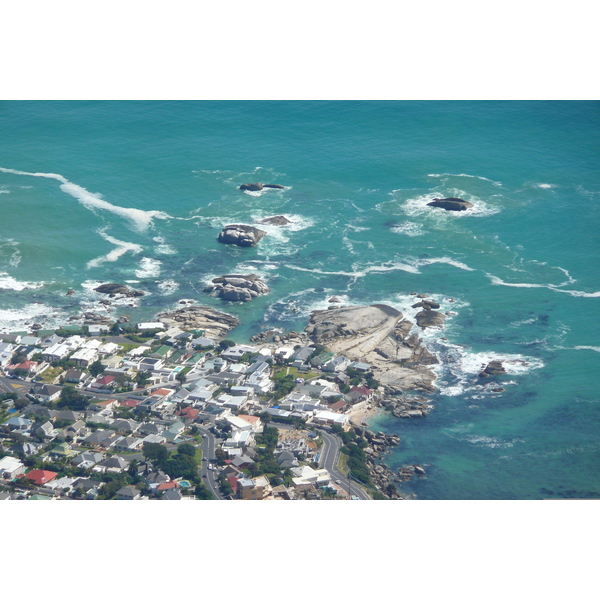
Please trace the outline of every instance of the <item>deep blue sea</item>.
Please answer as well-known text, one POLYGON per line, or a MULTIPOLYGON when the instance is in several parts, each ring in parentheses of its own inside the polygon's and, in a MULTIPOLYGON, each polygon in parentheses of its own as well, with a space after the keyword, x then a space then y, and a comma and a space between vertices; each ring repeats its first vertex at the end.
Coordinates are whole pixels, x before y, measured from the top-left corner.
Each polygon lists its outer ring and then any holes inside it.
POLYGON ((160 311, 177 307, 180 299, 193 299, 239 316, 243 324, 229 335, 242 342, 264 328, 304 329, 309 312, 326 307, 334 294, 348 304, 387 303, 414 316, 412 292, 429 293, 449 314, 444 331, 426 331, 427 344, 441 357, 433 411, 421 421, 378 416, 371 425, 401 437, 401 443, 385 460, 392 468, 415 463, 425 465, 427 476, 401 485, 401 490, 420 499, 529 499, 600 496, 600 168, 600 102, 387 101, 59 102, 0 102, 0 331, 23 331, 35 323, 54 328, 86 310, 98 311, 98 282, 124 282, 147 293, 136 306, 109 307, 110 315, 129 314, 134 321, 149 320, 160 311), (225 304, 202 293, 211 278, 233 272, 256 273, 265 278, 272 292, 247 304, 225 304), (247 223, 282 213, 294 222, 288 228, 264 227, 269 233, 255 248, 229 247, 216 242, 220 228, 229 223, 247 223), (493 358, 502 359, 509 372, 499 380, 505 392, 495 394, 476 377, 482 365, 493 358), (475 205, 471 212, 457 214, 425 206, 432 198, 461 196, 475 205), (285 189, 241 192, 238 185, 255 181, 285 185, 285 189))

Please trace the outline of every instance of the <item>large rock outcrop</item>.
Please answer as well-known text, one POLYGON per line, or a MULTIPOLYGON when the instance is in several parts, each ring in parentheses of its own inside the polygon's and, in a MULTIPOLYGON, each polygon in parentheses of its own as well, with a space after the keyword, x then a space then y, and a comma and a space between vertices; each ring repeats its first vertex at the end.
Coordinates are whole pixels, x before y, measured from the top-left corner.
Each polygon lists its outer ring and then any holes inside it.
POLYGON ((445 318, 446 318, 444 314, 431 309, 426 306, 423 310, 416 314, 416 320, 418 326, 424 329, 428 327, 435 327, 442 328, 445 322, 445 318))
POLYGON ((442 208, 446 210, 455 211, 464 211, 468 209, 473 207, 473 204, 469 202, 462 199, 456 198, 446 198, 440 199, 436 198, 427 204, 429 206, 442 208))
POLYGON ((270 291, 267 285, 257 275, 251 274, 249 275, 227 275, 213 279, 212 284, 206 287, 204 291, 224 300, 246 302, 270 291))
POLYGON ((239 324, 239 320, 234 316, 216 310, 205 306, 187 306, 171 312, 160 313, 156 318, 167 325, 175 325, 184 330, 200 330, 204 331, 204 336, 209 338, 216 339, 222 338, 239 324))
POLYGON ((244 247, 253 247, 268 233, 264 231, 252 226, 240 224, 231 224, 233 225, 228 225, 219 233, 218 240, 220 243, 229 244, 233 244, 244 247))
POLYGON ((111 297, 114 297, 118 295, 129 297, 139 297, 144 295, 144 293, 140 291, 130 289, 128 286, 121 284, 112 284, 103 284, 95 288, 94 287, 94 291, 105 294, 107 294, 111 297))
POLYGON ((495 360, 490 362, 479 374, 479 378, 493 377, 504 374, 506 371, 501 361, 499 360, 495 360))
POLYGON ((434 390, 432 385, 435 375, 424 364, 433 364, 437 359, 426 350, 418 336, 410 333, 414 324, 404 319, 401 312, 389 306, 377 304, 368 306, 354 306, 332 307, 327 310, 312 312, 306 331, 316 343, 325 347, 330 351, 342 354, 351 359, 368 363, 374 366, 376 379, 383 385, 386 391, 391 394, 410 389, 434 390))

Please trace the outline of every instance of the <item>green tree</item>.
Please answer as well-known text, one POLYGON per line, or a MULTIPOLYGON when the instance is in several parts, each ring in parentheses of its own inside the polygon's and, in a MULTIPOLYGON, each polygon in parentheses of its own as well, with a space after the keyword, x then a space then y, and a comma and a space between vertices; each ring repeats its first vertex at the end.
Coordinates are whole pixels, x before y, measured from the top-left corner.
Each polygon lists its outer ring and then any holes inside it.
POLYGON ((161 468, 165 464, 169 457, 169 453, 166 447, 160 444, 156 443, 146 442, 143 446, 143 450, 144 458, 151 461, 156 467, 161 468))
POLYGON ((193 458, 196 456, 196 447, 191 444, 185 443, 183 443, 178 446, 177 452, 178 454, 182 454, 190 456, 193 458))
POLYGON ((61 391, 60 397, 57 401, 57 408, 68 409, 75 411, 85 410, 89 406, 90 402, 88 398, 79 393, 76 389, 66 385, 61 391))
POLYGON ((205 485, 201 482, 196 485, 194 493, 197 499, 204 500, 210 500, 214 499, 213 495, 205 485))
POLYGON ((89 370, 91 374, 95 377, 99 375, 104 372, 106 367, 99 360, 94 361, 89 367, 89 370))

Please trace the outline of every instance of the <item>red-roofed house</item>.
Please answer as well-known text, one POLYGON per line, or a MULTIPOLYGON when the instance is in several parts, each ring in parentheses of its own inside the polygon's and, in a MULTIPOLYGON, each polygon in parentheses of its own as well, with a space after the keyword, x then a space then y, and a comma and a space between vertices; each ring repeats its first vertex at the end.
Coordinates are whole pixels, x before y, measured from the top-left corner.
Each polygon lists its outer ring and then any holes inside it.
POLYGON ((107 375, 98 379, 90 385, 90 388, 97 390, 108 389, 114 387, 117 383, 114 377, 110 375, 107 375))
POLYGON ((176 414, 184 420, 189 421, 195 421, 198 417, 200 413, 197 409, 193 409, 192 407, 187 407, 176 414))
POLYGON ((128 399, 120 402, 120 406, 128 408, 135 408, 135 407, 139 402, 140 401, 128 399))
POLYGON ((329 410, 336 412, 343 412, 346 407, 347 407, 347 403, 342 400, 339 400, 329 406, 329 410))
POLYGON ((26 474, 26 478, 32 482, 37 485, 42 485, 51 481, 57 476, 57 473, 45 470, 36 469, 26 474))
POLYGON ((97 405, 103 408, 108 408, 115 407, 119 405, 119 401, 116 399, 107 399, 109 400, 102 401, 97 403, 97 405))
POLYGON ((365 386, 359 387, 352 387, 348 395, 352 400, 360 401, 367 400, 371 400, 374 395, 374 391, 370 389, 365 386))
POLYGON ((160 492, 179 487, 179 483, 176 481, 168 481, 170 482, 165 482, 158 485, 156 489, 160 492))
POLYGON ((37 372, 39 365, 36 361, 27 360, 15 366, 14 365, 14 370, 18 369, 26 371, 29 373, 33 374, 37 372))
POLYGON ((235 475, 231 474, 227 479, 231 486, 234 494, 237 494, 238 482, 238 480, 235 475))
POLYGON ((152 395, 156 396, 160 396, 166 399, 171 396, 176 392, 174 391, 176 390, 172 389, 159 388, 151 391, 152 395))
POLYGON ((256 432, 261 431, 262 427, 262 423, 260 417, 251 415, 241 414, 237 417, 249 423, 253 426, 252 427, 251 431, 256 432))

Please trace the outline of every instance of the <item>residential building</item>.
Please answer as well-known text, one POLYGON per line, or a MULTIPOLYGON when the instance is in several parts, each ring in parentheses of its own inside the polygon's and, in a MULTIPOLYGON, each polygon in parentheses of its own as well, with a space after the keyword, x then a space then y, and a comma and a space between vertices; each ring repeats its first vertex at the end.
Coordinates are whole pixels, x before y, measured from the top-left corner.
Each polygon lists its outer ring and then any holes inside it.
POLYGON ((7 479, 11 480, 25 472, 25 467, 23 463, 19 460, 11 456, 4 456, 0 461, 0 479, 7 479))

